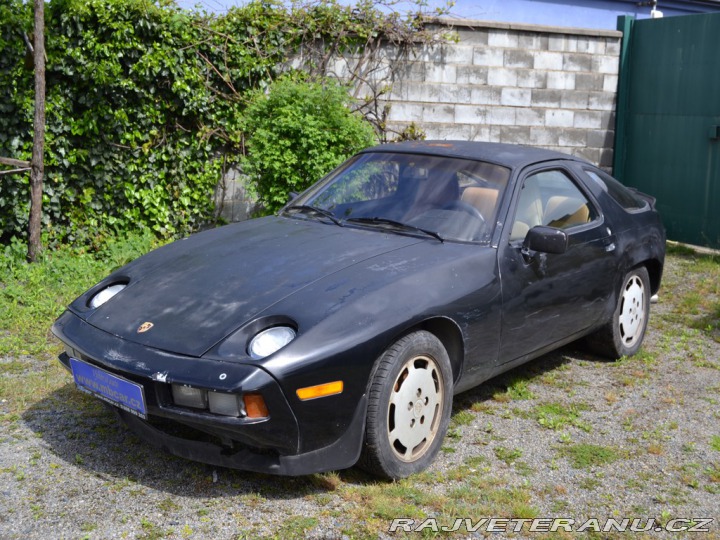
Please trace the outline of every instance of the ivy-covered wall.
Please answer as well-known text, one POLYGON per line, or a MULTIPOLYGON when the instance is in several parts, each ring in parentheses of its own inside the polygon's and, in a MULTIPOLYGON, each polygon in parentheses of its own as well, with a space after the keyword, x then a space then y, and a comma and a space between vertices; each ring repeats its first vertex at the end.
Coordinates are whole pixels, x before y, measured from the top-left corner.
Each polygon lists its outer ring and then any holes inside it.
MULTIPOLYGON (((108 234, 145 227, 162 236, 185 234, 214 221, 214 193, 225 171, 242 163, 258 182, 267 177, 267 161, 274 153, 250 152, 256 135, 272 139, 273 134, 250 127, 245 117, 249 105, 259 109, 271 96, 277 75, 288 70, 287 59, 298 55, 306 43, 338 35, 337 28, 355 24, 361 30, 373 21, 353 22, 360 12, 332 3, 320 3, 310 10, 296 11, 274 1, 256 1, 218 16, 181 10, 170 0, 52 0, 46 6, 47 108, 43 230, 45 238, 93 244, 101 241, 108 234)), ((29 160, 32 145, 33 67, 26 41, 32 33, 32 2, 6 0, 0 4, 0 156, 29 160)), ((314 157, 321 166, 308 165, 309 170, 332 168, 354 151, 373 142, 372 129, 356 114, 351 114, 348 99, 323 100, 341 112, 316 111, 320 117, 343 125, 335 146, 317 144, 323 149, 314 157)), ((0 243, 25 234, 28 210, 28 175, 0 175, 0 243)), ((300 99, 317 100, 316 93, 326 91, 337 98, 336 83, 310 75, 290 77, 287 83, 301 89, 300 99)), ((286 189, 302 189, 310 180, 290 178, 286 189)), ((335 42, 346 43, 365 38, 356 30, 335 42)), ((306 126, 311 125, 308 115, 286 120, 306 126)), ((285 194, 271 190, 270 208, 285 194)), ((333 133, 333 127, 315 126, 315 134, 333 133)), ((368 3, 366 13, 379 16, 368 3)), ((309 143, 314 135, 305 133, 309 143)))

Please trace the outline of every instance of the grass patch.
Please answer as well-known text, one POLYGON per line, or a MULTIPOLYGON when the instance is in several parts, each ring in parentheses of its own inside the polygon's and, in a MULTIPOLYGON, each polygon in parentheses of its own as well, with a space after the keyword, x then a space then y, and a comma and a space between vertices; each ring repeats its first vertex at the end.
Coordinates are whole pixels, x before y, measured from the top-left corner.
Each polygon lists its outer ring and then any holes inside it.
POLYGON ((715 435, 711 437, 710 443, 710 447, 714 450, 720 452, 720 436, 716 435, 715 435))
POLYGON ((101 252, 90 253, 68 246, 62 246, 44 250, 36 263, 30 264, 25 261, 25 245, 17 241, 5 247, 0 258, 0 357, 7 356, 15 359, 22 356, 46 357, 55 355, 59 351, 57 343, 50 334, 50 327, 55 319, 75 297, 114 270, 155 247, 157 243, 151 235, 145 234, 119 239, 108 239, 101 252))
POLYGON ((577 427, 587 432, 591 429, 589 425, 581 420, 581 412, 590 408, 587 404, 581 403, 574 403, 566 404, 558 402, 546 402, 536 406, 531 413, 540 425, 549 429, 558 430, 564 429, 569 426, 577 427))
POLYGON ((557 450, 562 456, 566 457, 574 468, 581 469, 605 465, 619 460, 622 456, 620 452, 610 447, 584 443, 561 447, 557 450))
POLYGON ((299 539, 306 539, 308 531, 309 531, 318 525, 318 518, 302 516, 290 516, 284 523, 278 532, 277 537, 284 540, 299 539))
POLYGON ((510 465, 522 456, 522 451, 519 449, 511 449, 501 446, 497 446, 499 447, 494 448, 494 452, 497 458, 502 461, 509 465, 510 465))
POLYGON ((498 390, 493 393, 493 399, 503 403, 516 400, 526 400, 533 399, 535 396, 529 387, 529 379, 525 376, 513 376, 508 382, 505 390, 498 390))
POLYGON ((0 393, 8 402, 9 411, 0 420, 5 421, 23 411, 31 404, 40 401, 69 381, 65 372, 55 360, 61 350, 61 344, 52 336, 50 329, 54 321, 72 300, 88 288, 117 268, 155 247, 157 243, 150 234, 143 234, 120 239, 109 239, 100 252, 90 253, 73 247, 63 246, 44 250, 35 264, 25 262, 26 246, 18 241, 0 248, 0 360, 0 393))

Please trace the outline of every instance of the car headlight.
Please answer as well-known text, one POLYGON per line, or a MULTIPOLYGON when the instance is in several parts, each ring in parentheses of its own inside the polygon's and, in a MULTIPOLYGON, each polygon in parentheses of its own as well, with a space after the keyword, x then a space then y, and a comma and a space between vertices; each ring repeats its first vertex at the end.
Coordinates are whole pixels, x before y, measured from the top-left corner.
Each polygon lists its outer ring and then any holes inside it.
POLYGON ((257 360, 264 358, 276 352, 291 342, 296 337, 296 333, 293 328, 286 326, 278 326, 269 328, 258 333, 250 342, 248 348, 248 352, 252 359, 257 360))
POLYGON ((95 309, 103 305, 117 294, 123 290, 128 284, 122 283, 117 283, 109 286, 103 289, 93 296, 89 303, 89 308, 95 309))

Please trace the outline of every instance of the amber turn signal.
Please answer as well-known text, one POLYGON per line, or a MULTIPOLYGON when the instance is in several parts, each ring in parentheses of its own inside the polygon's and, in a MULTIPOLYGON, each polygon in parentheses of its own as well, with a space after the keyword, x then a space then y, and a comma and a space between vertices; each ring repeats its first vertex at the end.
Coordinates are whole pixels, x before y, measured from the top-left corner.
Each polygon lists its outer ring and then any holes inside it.
POLYGON ((342 393, 343 389, 343 381, 336 381, 332 382, 309 387, 301 388, 296 391, 297 396, 303 401, 342 393))
POLYGON ((260 394, 245 394, 243 397, 247 418, 265 418, 269 416, 269 412, 263 398, 260 394))

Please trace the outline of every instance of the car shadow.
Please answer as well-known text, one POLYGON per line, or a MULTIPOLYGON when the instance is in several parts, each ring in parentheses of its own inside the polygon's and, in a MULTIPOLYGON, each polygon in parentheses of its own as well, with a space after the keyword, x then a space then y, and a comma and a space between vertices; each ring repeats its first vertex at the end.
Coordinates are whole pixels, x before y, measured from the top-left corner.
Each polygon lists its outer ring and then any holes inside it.
MULTIPOLYGON (((205 498, 245 495, 262 497, 266 499, 293 499, 304 496, 332 492, 341 484, 363 485, 382 484, 386 482, 355 467, 337 472, 294 477, 284 477, 212 466, 179 458, 155 448, 141 440, 122 424, 112 412, 99 401, 77 390, 70 382, 34 404, 22 414, 26 426, 42 439, 59 460, 63 461, 68 469, 79 469, 104 480, 111 490, 135 484, 175 495, 205 498)), ((455 397, 452 414, 470 408, 478 402, 490 401, 519 381, 530 381, 577 359, 596 361, 601 359, 581 352, 576 344, 555 351, 507 372, 455 397)))
POLYGON ((544 375, 557 370, 565 365, 579 360, 605 363, 609 360, 588 352, 581 340, 560 348, 494 377, 473 388, 455 396, 453 403, 453 414, 463 410, 467 410, 480 403, 497 400, 502 401, 502 395, 513 389, 540 378, 544 375))
POLYGON ((290 499, 334 491, 341 483, 362 484, 377 483, 381 481, 355 468, 345 471, 296 477, 284 477, 212 466, 179 458, 153 447, 140 439, 122 424, 112 412, 99 401, 77 390, 71 382, 31 405, 22 415, 23 423, 41 439, 62 464, 57 464, 68 474, 76 474, 75 469, 103 480, 110 490, 136 485, 175 495, 202 498, 218 498, 230 496, 258 496, 269 500, 290 499))

